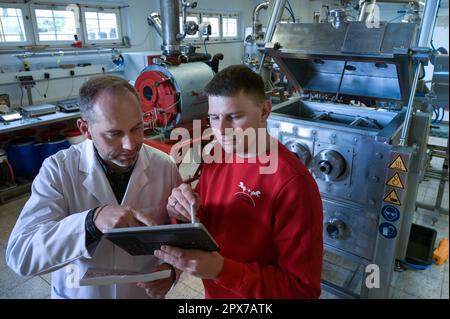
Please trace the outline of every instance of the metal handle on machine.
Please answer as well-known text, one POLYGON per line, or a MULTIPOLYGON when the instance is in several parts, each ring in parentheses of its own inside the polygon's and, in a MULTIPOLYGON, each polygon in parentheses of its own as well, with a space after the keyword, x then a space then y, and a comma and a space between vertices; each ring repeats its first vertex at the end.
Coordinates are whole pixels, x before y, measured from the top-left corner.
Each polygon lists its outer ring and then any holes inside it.
POLYGON ((407 111, 404 122, 401 136, 400 138, 399 145, 403 147, 407 146, 407 142, 411 117, 413 110, 413 104, 417 87, 419 77, 421 68, 422 68, 422 62, 418 61, 415 71, 414 76, 414 78, 408 102, 407 111))

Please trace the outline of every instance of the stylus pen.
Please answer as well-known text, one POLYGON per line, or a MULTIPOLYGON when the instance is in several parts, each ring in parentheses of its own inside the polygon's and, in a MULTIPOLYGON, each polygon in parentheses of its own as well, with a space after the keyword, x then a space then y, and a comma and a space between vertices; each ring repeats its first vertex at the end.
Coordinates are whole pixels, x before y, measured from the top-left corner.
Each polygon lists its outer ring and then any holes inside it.
POLYGON ((190 207, 190 213, 191 219, 191 223, 195 223, 195 211, 194 204, 191 204, 190 207))

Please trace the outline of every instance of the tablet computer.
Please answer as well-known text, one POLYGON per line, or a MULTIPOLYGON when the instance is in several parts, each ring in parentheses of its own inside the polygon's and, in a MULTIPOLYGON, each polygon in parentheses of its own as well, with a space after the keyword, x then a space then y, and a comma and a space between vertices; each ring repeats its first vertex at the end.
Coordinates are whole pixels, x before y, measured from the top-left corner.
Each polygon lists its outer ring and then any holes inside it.
POLYGON ((126 251, 131 255, 135 256, 140 255, 153 255, 155 249, 159 249, 163 244, 186 249, 196 249, 208 251, 215 251, 219 249, 218 245, 206 229, 202 223, 189 223, 187 224, 176 224, 121 228, 110 229, 104 231, 104 237, 126 251))

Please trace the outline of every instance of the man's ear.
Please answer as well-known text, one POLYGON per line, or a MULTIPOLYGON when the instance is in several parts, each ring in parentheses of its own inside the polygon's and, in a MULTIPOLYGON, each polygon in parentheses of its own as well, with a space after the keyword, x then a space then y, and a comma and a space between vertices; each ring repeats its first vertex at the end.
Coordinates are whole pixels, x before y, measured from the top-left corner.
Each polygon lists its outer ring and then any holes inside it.
POLYGON ((271 101, 267 100, 265 100, 262 105, 262 121, 265 122, 266 122, 270 114, 272 109, 272 105, 271 101))
POLYGON ((86 120, 82 119, 78 119, 77 122, 77 126, 79 130, 83 135, 85 137, 88 139, 92 140, 92 137, 90 131, 89 133, 89 128, 88 123, 86 120))

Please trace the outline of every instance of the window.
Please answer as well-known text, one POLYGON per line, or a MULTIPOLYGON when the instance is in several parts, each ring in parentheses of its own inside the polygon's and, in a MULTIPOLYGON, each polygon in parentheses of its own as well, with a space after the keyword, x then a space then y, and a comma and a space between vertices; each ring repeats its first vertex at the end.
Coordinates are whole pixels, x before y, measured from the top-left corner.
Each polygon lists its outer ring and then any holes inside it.
POLYGON ((24 19, 24 10, 19 5, 9 4, 0 5, 0 44, 23 44, 31 42, 27 37, 27 33, 25 28, 24 19))
POLYGON ((211 33, 210 38, 215 38, 219 39, 220 37, 220 22, 219 24, 220 19, 220 15, 216 15, 202 14, 202 23, 207 22, 209 22, 211 26, 211 33))
POLYGON ((238 16, 236 15, 222 15, 222 28, 223 38, 230 38, 237 39, 238 35, 238 16))
MULTIPOLYGON (((198 24, 199 22, 199 16, 188 14, 186 18, 186 21, 193 21, 198 24)), ((199 37, 199 32, 195 32, 197 33, 194 35, 186 35, 186 38, 189 39, 198 39, 199 37)), ((184 33, 183 26, 183 21, 181 15, 180 18, 180 33, 182 34, 184 33)))
POLYGON ((34 20, 35 34, 37 35, 36 40, 37 43, 51 44, 57 41, 70 43, 74 41, 75 36, 79 37, 79 33, 77 32, 75 12, 74 6, 61 7, 32 6, 35 19, 34 20))
MULTIPOLYGON (((27 0, 22 3, 0 2, 0 49, 4 47, 21 47, 25 45, 42 45, 58 47, 69 47, 77 40, 81 41, 85 47, 100 45, 120 46, 124 35, 122 9, 118 7, 108 6, 70 3, 66 4, 44 4, 39 1, 33 2, 27 0)), ((199 21, 199 15, 192 20, 199 21)))
MULTIPOLYGON (((203 12, 188 12, 187 21, 193 21, 200 25, 199 26, 201 29, 202 24, 208 23, 211 27, 211 35, 209 36, 210 40, 215 41, 225 41, 238 40, 240 36, 239 28, 240 29, 239 17, 239 13, 223 13, 203 12)), ((187 35, 184 41, 187 42, 191 41, 195 43, 202 42, 204 37, 201 32, 197 32, 196 35, 187 35)), ((182 19, 180 16, 180 30, 182 33, 182 19)))
POLYGON ((120 14, 119 10, 109 9, 105 9, 97 8, 95 9, 89 8, 82 10, 85 24, 85 42, 90 43, 103 43, 108 42, 112 43, 117 42, 122 37, 121 33, 120 24, 120 14))

